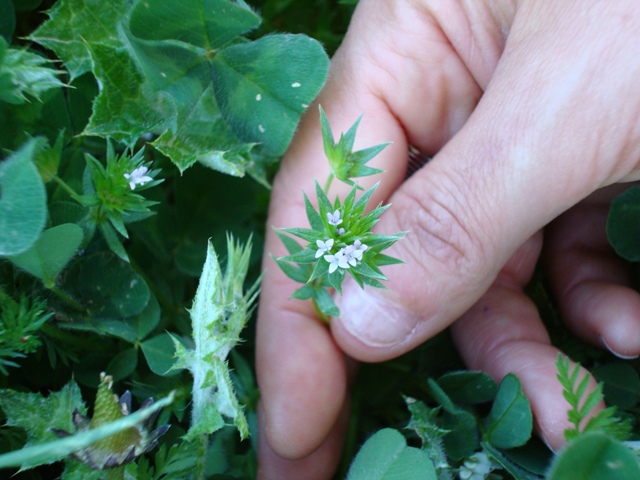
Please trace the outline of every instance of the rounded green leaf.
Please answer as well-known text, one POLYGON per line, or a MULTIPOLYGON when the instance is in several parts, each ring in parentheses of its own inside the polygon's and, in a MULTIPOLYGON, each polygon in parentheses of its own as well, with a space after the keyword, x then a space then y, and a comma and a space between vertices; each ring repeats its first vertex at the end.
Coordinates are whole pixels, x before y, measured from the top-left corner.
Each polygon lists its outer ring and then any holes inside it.
POLYGON ((152 2, 138 1, 132 11, 130 18, 130 29, 133 34, 142 39, 156 41, 178 39, 182 42, 208 50, 217 49, 244 33, 257 27, 261 21, 260 17, 245 4, 233 2, 226 0, 182 0, 178 3, 173 0, 156 0, 152 2))
POLYGON ((106 369, 106 373, 112 376, 114 382, 122 380, 126 378, 134 372, 137 366, 138 360, 138 352, 136 348, 129 348, 118 353, 110 362, 106 369))
POLYGON ((175 363, 175 346, 170 336, 166 333, 162 333, 141 343, 142 351, 151 370, 158 375, 168 376, 178 374, 178 370, 169 372, 175 363))
POLYGON ((83 229, 74 224, 62 224, 44 231, 32 247, 26 251, 14 256, 9 257, 10 261, 20 268, 42 280, 47 285, 53 285, 56 277, 75 254, 83 239, 83 229))
POLYGON ((515 375, 509 374, 503 378, 491 410, 486 420, 486 430, 483 440, 499 448, 511 448, 523 445, 530 439, 532 430, 532 414, 529 402, 523 393, 521 383, 515 375))
POLYGON ((469 405, 473 405, 491 401, 495 397, 497 390, 497 385, 493 379, 483 372, 473 371, 458 371, 448 373, 439 378, 437 382, 444 391, 454 403, 460 403, 469 405))
POLYGON ((612 201, 607 222, 607 234, 609 241, 615 250, 617 254, 629 261, 640 262, 640 186, 635 186, 627 190, 618 196, 612 201))
POLYGON ((36 138, 26 144, 6 160, 0 163, 0 255, 16 255, 29 249, 36 241, 45 225, 46 217, 46 195, 45 188, 37 169, 32 161, 34 154, 39 142, 36 138))
POLYGON ((129 323, 135 332, 138 339, 142 340, 143 339, 156 328, 160 320, 161 313, 159 304, 154 294, 151 294, 148 304, 140 314, 130 320, 129 323))
POLYGON ((74 298, 89 309, 93 317, 107 319, 129 317, 140 314, 148 304, 150 296, 149 289, 144 279, 132 269, 130 264, 121 260, 110 252, 102 252, 82 257, 80 261, 73 263, 65 277, 65 288, 71 292, 74 298))
POLYGON ((223 116, 233 132, 244 141, 261 143, 269 154, 276 156, 282 155, 290 142, 301 115, 318 93, 325 82, 329 64, 328 57, 319 43, 305 35, 269 35, 253 42, 234 45, 219 52, 211 62, 215 97, 223 116))
POLYGON ((426 452, 419 449, 407 446, 404 436, 396 430, 387 428, 379 431, 367 440, 358 453, 348 473, 347 480, 398 480, 402 479, 421 480, 436 480, 437 476, 434 465, 426 452))
POLYGON ((636 457, 624 444, 609 437, 602 433, 594 432, 579 436, 564 449, 556 459, 547 478, 551 480, 636 480, 640 478, 640 466, 636 457))

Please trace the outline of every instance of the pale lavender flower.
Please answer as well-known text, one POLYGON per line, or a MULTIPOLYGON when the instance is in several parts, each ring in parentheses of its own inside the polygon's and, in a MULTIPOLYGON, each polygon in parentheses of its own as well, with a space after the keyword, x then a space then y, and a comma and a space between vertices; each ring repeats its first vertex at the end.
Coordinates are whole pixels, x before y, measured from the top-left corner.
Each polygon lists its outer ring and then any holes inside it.
POLYGON ((345 229, 343 228, 339 228, 335 230, 338 235, 341 235, 345 233, 345 229))
POLYGON ((318 250, 316 251, 315 258, 318 258, 325 254, 326 252, 330 251, 333 246, 334 242, 334 239, 329 239, 325 241, 317 240, 316 239, 316 243, 318 247, 318 250))
POLYGON ((333 214, 329 212, 327 214, 328 223, 332 225, 336 226, 342 223, 342 221, 341 214, 339 210, 336 210, 333 214))
POLYGON ((339 268, 348 269, 349 267, 348 259, 346 257, 343 249, 342 249, 334 255, 326 255, 323 257, 329 264, 329 273, 333 273, 335 271, 339 268))
POLYGON ((149 169, 145 166, 140 166, 132 171, 131 173, 125 173, 124 176, 129 182, 130 189, 133 190, 135 189, 137 185, 143 186, 144 184, 149 182, 153 180, 153 178, 147 175, 149 169))

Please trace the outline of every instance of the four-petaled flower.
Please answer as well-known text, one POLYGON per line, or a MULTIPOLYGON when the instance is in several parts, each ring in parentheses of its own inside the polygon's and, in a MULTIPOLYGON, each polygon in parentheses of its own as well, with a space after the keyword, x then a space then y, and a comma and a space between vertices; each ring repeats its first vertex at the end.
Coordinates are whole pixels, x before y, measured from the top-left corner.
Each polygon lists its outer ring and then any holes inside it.
POLYGON ((335 240, 330 238, 324 242, 320 240, 316 240, 316 243, 318 247, 318 250, 316 251, 315 258, 318 258, 323 255, 327 252, 330 251, 333 246, 335 240))
POLYGON ((130 189, 134 190, 137 185, 143 186, 144 184, 149 182, 153 180, 153 178, 147 175, 149 169, 145 166, 140 166, 132 171, 131 173, 125 173, 124 176, 129 182, 130 189))
POLYGON ((336 210, 333 214, 327 211, 327 215, 328 223, 332 225, 336 226, 342 223, 342 221, 341 214, 339 210, 336 210))
MULTIPOLYGON (((356 240, 353 245, 349 245, 341 249, 334 255, 325 255, 324 259, 330 263, 329 269, 329 273, 332 273, 339 268, 347 269, 351 266, 355 267, 362 259, 364 251, 369 247, 358 240, 356 240)), ((319 248, 316 254, 316 258, 318 258, 325 252, 330 250, 333 246, 334 240, 330 239, 325 242, 318 240, 316 242, 319 248)))
POLYGON ((342 249, 334 255, 326 255, 323 257, 326 261, 330 263, 328 273, 332 273, 338 269, 338 267, 345 269, 349 268, 348 258, 345 256, 344 249, 342 249))

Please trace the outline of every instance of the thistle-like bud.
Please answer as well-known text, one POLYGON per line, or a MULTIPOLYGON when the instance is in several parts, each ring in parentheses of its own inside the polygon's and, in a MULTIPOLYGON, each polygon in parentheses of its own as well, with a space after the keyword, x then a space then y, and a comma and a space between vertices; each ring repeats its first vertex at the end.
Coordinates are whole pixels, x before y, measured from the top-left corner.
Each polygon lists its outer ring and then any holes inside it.
MULTIPOLYGON (((117 467, 131 462, 141 455, 148 452, 157 446, 158 438, 164 434, 169 429, 170 425, 164 425, 150 432, 150 430, 159 412, 157 411, 141 423, 97 442, 88 447, 75 452, 72 456, 95 470, 117 467)), ((112 377, 101 373, 101 381, 96 395, 93 418, 89 419, 80 413, 76 407, 72 419, 77 432, 93 429, 127 416, 131 413, 131 394, 127 390, 120 398, 110 391, 113 383, 112 377)), ((54 433, 62 439, 73 434, 59 429, 53 429, 54 433)), ((150 407, 153 403, 153 398, 149 398, 141 404, 140 410, 150 407)))

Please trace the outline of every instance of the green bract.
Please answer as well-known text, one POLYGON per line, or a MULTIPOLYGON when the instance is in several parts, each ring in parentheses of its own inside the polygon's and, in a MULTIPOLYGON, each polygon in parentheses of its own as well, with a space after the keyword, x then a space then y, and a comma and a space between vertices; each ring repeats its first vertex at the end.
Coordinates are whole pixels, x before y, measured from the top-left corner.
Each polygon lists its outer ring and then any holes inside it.
POLYGON ((339 316, 339 311, 326 288, 333 288, 341 294, 343 281, 347 272, 362 288, 366 285, 378 288, 385 288, 382 282, 387 279, 379 267, 403 262, 382 252, 404 236, 406 231, 393 235, 373 234, 372 229, 381 215, 389 206, 380 204, 371 211, 367 211, 367 204, 377 187, 378 183, 357 197, 359 187, 351 178, 382 172, 364 165, 388 144, 379 145, 362 151, 352 152, 357 127, 360 119, 340 139, 337 145, 333 143, 333 137, 325 115, 320 108, 322 132, 326 153, 332 168, 332 172, 323 189, 316 180, 315 186, 317 209, 304 193, 304 200, 307 217, 311 228, 282 228, 276 231, 290 255, 277 258, 276 261, 285 274, 295 281, 306 284, 294 292, 293 299, 311 299, 319 315, 326 320, 327 316, 339 316), (343 200, 337 196, 332 204, 327 195, 333 176, 353 186, 343 200), (297 237, 307 242, 304 247, 281 232, 297 237))

